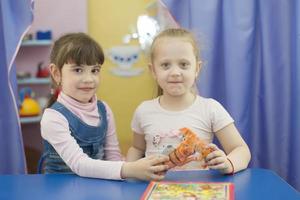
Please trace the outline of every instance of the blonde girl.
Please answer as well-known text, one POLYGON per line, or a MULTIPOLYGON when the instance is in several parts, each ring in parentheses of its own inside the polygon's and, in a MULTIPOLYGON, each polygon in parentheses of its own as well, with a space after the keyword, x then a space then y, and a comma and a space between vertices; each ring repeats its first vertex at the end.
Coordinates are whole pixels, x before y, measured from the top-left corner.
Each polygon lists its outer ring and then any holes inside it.
POLYGON ((203 169, 207 168, 220 170, 223 174, 230 174, 235 173, 247 167, 251 157, 249 149, 235 126, 232 118, 222 105, 215 100, 210 98, 205 98, 199 95, 194 91, 194 87, 201 68, 200 54, 194 36, 188 31, 180 28, 163 30, 154 40, 151 49, 149 68, 153 75, 162 92, 157 98, 142 102, 136 110, 132 121, 133 139, 133 144, 128 153, 127 159, 132 161, 152 155, 161 154, 177 146, 181 141, 181 135, 179 129, 185 127, 190 129, 197 134, 199 138, 207 141, 214 151, 209 154, 205 160, 192 162, 185 165, 178 169, 203 169), (212 143, 214 136, 216 136, 225 151, 212 143))

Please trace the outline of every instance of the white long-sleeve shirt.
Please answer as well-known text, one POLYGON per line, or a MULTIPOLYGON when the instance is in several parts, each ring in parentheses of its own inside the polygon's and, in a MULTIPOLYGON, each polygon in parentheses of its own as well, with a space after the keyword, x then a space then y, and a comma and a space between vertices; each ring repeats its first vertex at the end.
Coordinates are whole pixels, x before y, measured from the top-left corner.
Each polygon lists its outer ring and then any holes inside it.
MULTIPOLYGON (((108 126, 105 145, 104 146, 104 156, 105 160, 98 160, 90 158, 87 154, 85 154, 76 141, 74 137, 72 137, 69 128, 69 124, 66 118, 62 114, 55 110, 50 108, 45 109, 41 122, 41 133, 42 137, 49 142, 64 161, 71 169, 72 171, 80 176, 93 178, 114 179, 121 179, 121 168, 123 164, 122 158, 116 133, 115 124, 113 114, 108 105, 104 102, 106 109, 108 126)), ((58 97, 57 101, 62 104, 73 113, 79 117, 85 123, 92 126, 97 126, 100 121, 97 104, 97 100, 96 95, 93 99, 92 102, 83 104, 73 99, 62 92, 58 97)))

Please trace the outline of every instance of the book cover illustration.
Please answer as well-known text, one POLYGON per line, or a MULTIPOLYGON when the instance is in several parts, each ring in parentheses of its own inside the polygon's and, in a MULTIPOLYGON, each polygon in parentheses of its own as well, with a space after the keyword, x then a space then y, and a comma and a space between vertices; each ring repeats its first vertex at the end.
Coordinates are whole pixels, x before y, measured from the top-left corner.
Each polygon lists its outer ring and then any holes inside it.
POLYGON ((159 182, 150 182, 146 190, 140 200, 201 200, 234 200, 234 184, 227 182, 170 182, 163 181, 159 182))

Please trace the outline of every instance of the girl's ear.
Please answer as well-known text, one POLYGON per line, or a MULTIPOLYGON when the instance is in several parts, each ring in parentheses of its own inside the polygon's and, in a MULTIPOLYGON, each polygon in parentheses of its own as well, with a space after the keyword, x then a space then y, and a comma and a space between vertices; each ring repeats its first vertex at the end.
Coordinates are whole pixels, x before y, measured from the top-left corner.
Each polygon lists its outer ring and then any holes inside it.
POLYGON ((154 67, 152 63, 148 63, 148 66, 149 70, 154 78, 156 79, 156 75, 154 67))
POLYGON ((202 67, 202 61, 198 61, 197 63, 196 70, 196 77, 198 77, 202 67))
POLYGON ((51 63, 49 66, 50 71, 51 75, 57 86, 59 86, 61 83, 61 73, 59 69, 55 64, 51 63))

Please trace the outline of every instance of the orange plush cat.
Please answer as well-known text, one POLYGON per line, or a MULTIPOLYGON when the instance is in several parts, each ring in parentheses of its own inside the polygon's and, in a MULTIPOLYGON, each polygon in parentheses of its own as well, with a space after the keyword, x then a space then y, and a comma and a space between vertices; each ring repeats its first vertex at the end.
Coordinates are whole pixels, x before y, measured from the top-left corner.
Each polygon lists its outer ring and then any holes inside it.
POLYGON ((197 136, 194 132, 187 128, 181 128, 180 130, 183 135, 184 139, 183 140, 178 147, 169 153, 169 157, 170 159, 166 164, 170 167, 168 168, 172 168, 176 166, 181 166, 191 161, 204 159, 207 155, 213 151, 212 147, 207 147, 207 143, 199 138, 197 136), (197 152, 200 154, 198 158, 196 160, 192 155, 197 152))

